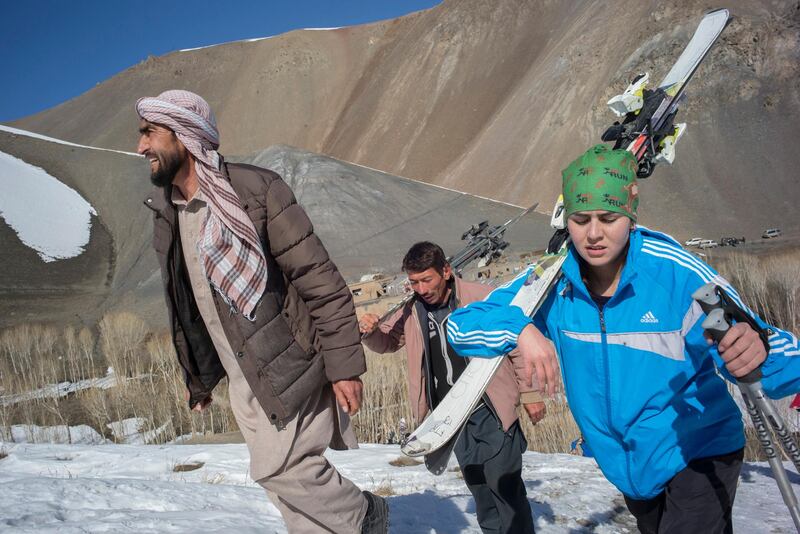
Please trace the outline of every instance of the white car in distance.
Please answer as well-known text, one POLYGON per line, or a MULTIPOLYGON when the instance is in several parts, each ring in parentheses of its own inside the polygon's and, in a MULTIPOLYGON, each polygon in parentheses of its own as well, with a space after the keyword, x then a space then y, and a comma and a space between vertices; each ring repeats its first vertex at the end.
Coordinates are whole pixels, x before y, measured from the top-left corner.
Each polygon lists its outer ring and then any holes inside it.
POLYGON ((709 239, 705 239, 700 242, 698 246, 701 249, 715 248, 718 247, 718 243, 716 241, 709 239))
POLYGON ((699 237, 693 237, 685 242, 685 246, 693 247, 694 246, 699 246, 703 239, 699 237))

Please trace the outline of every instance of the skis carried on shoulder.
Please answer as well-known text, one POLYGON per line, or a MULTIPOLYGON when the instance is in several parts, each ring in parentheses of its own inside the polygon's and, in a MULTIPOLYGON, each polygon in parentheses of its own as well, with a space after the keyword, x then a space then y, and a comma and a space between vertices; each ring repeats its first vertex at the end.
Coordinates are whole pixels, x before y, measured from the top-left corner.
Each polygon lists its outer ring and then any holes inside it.
MULTIPOLYGON (((635 155, 638 163, 637 176, 641 178, 649 177, 659 162, 673 163, 675 155, 675 145, 686 130, 686 125, 673 122, 680 107, 686 96, 684 89, 711 48, 729 22, 730 16, 727 9, 719 9, 705 14, 685 49, 656 89, 647 90, 648 74, 639 74, 624 92, 608 101, 610 109, 622 119, 607 129, 601 137, 602 141, 614 142, 614 149, 624 148, 635 155)), ((444 471, 460 431, 480 401, 490 381, 503 361, 502 357, 492 358, 473 358, 447 395, 411 435, 401 442, 401 452, 412 457, 425 456, 428 469, 437 475, 444 471)), ((511 303, 522 308, 529 316, 533 316, 559 279, 569 243, 563 212, 563 200, 561 196, 553 210, 551 224, 556 230, 548 246, 546 254, 535 260, 529 269, 528 279, 511 303)))

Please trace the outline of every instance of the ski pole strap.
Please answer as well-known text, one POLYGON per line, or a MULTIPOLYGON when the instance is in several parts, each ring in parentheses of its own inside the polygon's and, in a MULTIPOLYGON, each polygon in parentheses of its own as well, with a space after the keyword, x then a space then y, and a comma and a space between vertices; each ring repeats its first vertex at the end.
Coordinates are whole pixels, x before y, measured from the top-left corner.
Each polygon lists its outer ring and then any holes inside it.
MULTIPOLYGON (((696 300, 707 317, 702 324, 704 329, 718 344, 734 322, 744 322, 757 332, 768 354, 770 350, 768 338, 768 331, 760 326, 751 316, 734 301, 722 287, 711 283, 703 286, 693 293, 692 297, 696 300)), ((738 381, 749 384, 757 382, 762 378, 760 367, 741 377, 737 378, 738 381)))

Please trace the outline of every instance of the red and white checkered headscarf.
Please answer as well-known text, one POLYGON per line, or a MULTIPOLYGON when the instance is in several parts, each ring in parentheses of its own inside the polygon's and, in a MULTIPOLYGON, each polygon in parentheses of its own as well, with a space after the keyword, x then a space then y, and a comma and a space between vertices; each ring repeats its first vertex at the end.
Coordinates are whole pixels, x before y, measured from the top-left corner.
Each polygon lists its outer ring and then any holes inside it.
POLYGON ((253 313, 265 289, 267 280, 266 261, 258 235, 252 222, 241 206, 238 196, 220 171, 219 144, 219 136, 214 115, 206 101, 197 94, 182 90, 169 90, 156 97, 147 97, 139 99, 136 105, 137 114, 144 120, 167 127, 174 132, 178 139, 195 158, 195 169, 199 179, 199 187, 208 202, 209 208, 198 247, 206 274, 213 287, 237 310, 250 320, 254 319, 253 313))

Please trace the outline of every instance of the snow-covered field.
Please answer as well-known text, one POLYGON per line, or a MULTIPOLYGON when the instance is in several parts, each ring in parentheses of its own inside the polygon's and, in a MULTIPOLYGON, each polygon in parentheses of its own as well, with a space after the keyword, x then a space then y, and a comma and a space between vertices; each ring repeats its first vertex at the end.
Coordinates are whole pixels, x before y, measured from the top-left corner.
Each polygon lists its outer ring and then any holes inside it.
MULTIPOLYGON (((277 509, 269 502, 263 490, 248 479, 248 455, 245 445, 65 445, 0 443, 0 449, 9 455, 0 460, 0 532, 49 532, 61 534, 96 532, 192 532, 281 533, 286 531, 277 509), (175 472, 175 466, 195 463, 203 466, 193 471, 175 472)), ((449 471, 437 478, 427 472, 423 466, 395 467, 389 463, 401 456, 397 445, 363 445, 360 450, 327 453, 332 462, 361 488, 388 493, 392 534, 437 533, 479 533, 472 500, 457 472, 449 471)), ((604 480, 592 459, 566 455, 549 455, 529 452, 524 455, 523 473, 539 533, 635 532, 632 518, 627 514, 620 494, 604 480)), ((745 465, 734 510, 736 533, 792 533, 792 523, 767 465, 757 463, 745 465)), ((797 491, 800 477, 792 472, 790 478, 797 491)))

